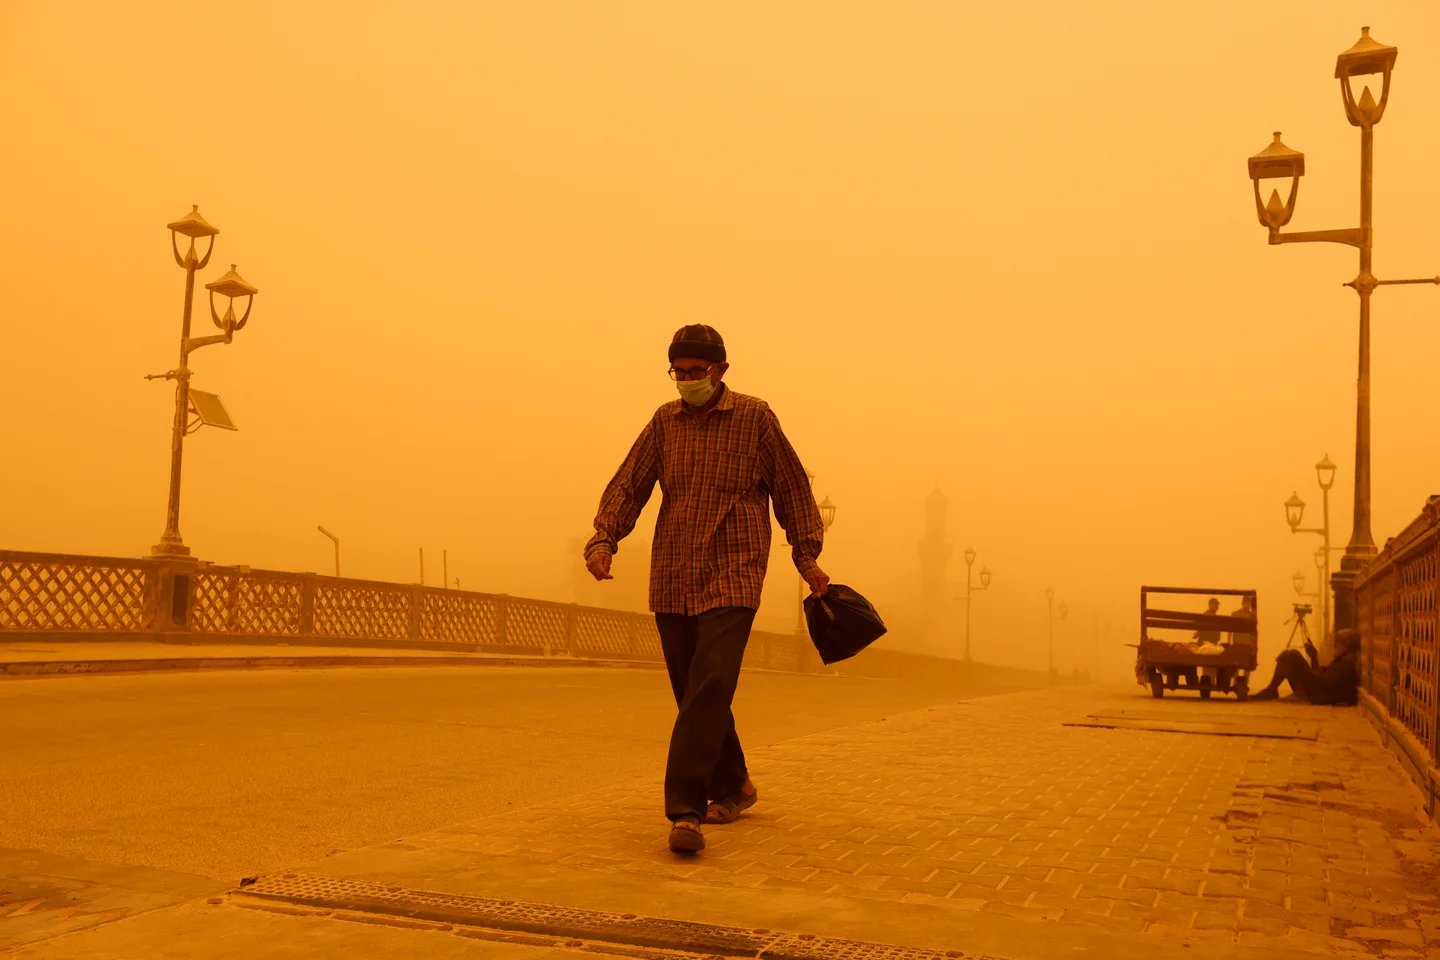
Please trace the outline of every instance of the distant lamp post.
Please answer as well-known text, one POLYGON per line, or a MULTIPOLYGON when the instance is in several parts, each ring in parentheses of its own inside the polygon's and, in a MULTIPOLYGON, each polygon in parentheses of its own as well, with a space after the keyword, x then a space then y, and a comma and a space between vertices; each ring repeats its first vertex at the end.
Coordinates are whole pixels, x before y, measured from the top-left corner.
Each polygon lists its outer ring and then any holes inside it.
POLYGON ((976 551, 972 548, 967 548, 963 554, 967 569, 966 591, 964 596, 965 604, 965 637, 964 660, 967 664, 971 662, 971 605, 973 592, 987 590, 991 580, 991 573, 987 567, 982 566, 979 575, 980 585, 976 588, 972 576, 972 568, 977 556, 976 551))
POLYGON ((1331 583, 1336 597, 1334 627, 1354 627, 1355 619, 1349 584, 1376 553, 1371 527, 1370 392, 1370 298, 1375 288, 1381 285, 1427 283, 1440 284, 1440 276, 1405 280, 1379 280, 1372 274, 1373 128, 1381 119, 1389 99, 1391 74, 1399 50, 1373 40, 1364 26, 1359 41, 1337 57, 1334 77, 1339 80, 1345 113, 1350 124, 1361 129, 1360 192, 1360 225, 1354 228, 1282 233, 1294 213, 1300 177, 1304 175, 1304 154, 1284 146, 1277 131, 1271 144, 1248 160, 1258 220, 1268 231, 1270 245, 1293 242, 1334 242, 1359 248, 1359 269, 1356 278, 1346 283, 1359 295, 1359 330, 1353 530, 1338 572, 1331 583), (1377 103, 1368 84, 1357 97, 1351 84, 1353 78, 1380 75, 1380 96, 1377 103), (1262 181, 1279 181, 1288 191, 1288 199, 1281 201, 1279 189, 1272 189, 1268 200, 1263 197, 1262 181))
POLYGON ((1320 592, 1306 592, 1304 589, 1306 581, 1306 576, 1303 571, 1297 569, 1292 576, 1292 582, 1297 596, 1317 598, 1321 595, 1320 592))
MULTIPOLYGON (((835 520, 837 508, 827 495, 824 500, 817 505, 820 513, 825 532, 828 533, 835 520)), ((803 634, 807 632, 804 613, 804 601, 810 592, 809 586, 802 575, 801 580, 801 589, 796 630, 797 634, 803 634)), ((815 475, 807 472, 807 476, 813 492, 815 475)))
POLYGON ((172 249, 176 263, 186 271, 186 279, 178 367, 163 374, 148 375, 146 379, 176 380, 176 399, 172 430, 171 464, 165 528, 159 543, 152 548, 152 556, 186 557, 191 553, 182 540, 179 528, 181 472, 184 436, 198 426, 208 424, 235 429, 215 395, 197 392, 193 398, 189 386, 188 355, 201 347, 217 343, 230 343, 234 333, 246 325, 257 290, 237 273, 234 264, 220 279, 207 284, 213 324, 223 332, 217 335, 195 338, 190 337, 195 275, 208 264, 218 230, 200 216, 197 204, 189 214, 167 225, 172 234, 172 249), (223 318, 216 310, 215 298, 217 294, 229 298, 223 318), (235 299, 245 297, 243 312, 238 319, 235 315, 235 299), (180 235, 189 239, 187 251, 182 255, 177 242, 180 235), (208 240, 204 256, 197 255, 196 240, 208 240), (193 426, 186 421, 193 411, 198 419, 193 426))
POLYGON ((1056 607, 1054 603, 1054 592, 1052 588, 1047 588, 1045 595, 1047 600, 1048 616, 1047 621, 1049 649, 1049 673, 1053 680, 1056 675, 1054 656, 1054 625, 1056 621, 1065 619, 1068 615, 1068 604, 1063 601, 1056 607), (1058 608, 1058 616, 1056 612, 1058 608))
POLYGON ((334 553, 335 577, 339 578, 341 576, 340 569, 340 547, 338 537, 322 526, 317 525, 317 530, 332 541, 334 545, 334 553))
POLYGON ((1305 504, 1295 492, 1285 503, 1286 519, 1293 533, 1313 533, 1323 537, 1323 546, 1317 550, 1317 557, 1324 557, 1319 598, 1321 608, 1320 612, 1319 633, 1322 638, 1327 637, 1330 624, 1330 597, 1323 585, 1329 582, 1330 530, 1328 503, 1328 492, 1334 485, 1337 466, 1326 455, 1315 467, 1318 484, 1322 492, 1322 526, 1314 528, 1304 528, 1300 526, 1303 519, 1305 504))

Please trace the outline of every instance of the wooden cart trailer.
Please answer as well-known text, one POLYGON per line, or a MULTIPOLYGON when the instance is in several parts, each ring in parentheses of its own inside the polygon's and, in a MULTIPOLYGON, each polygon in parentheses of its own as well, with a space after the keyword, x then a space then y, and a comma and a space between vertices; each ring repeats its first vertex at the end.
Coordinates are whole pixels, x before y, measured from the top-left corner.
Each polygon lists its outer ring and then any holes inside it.
POLYGON ((1241 702, 1248 698, 1250 676, 1257 666, 1258 645, 1257 620, 1254 616, 1215 615, 1170 609, 1175 596, 1249 599, 1252 615, 1256 612, 1256 591, 1250 590, 1141 586, 1141 636, 1137 646, 1136 679, 1139 684, 1149 686, 1154 697, 1161 698, 1166 690, 1196 690, 1202 699, 1208 699, 1214 691, 1233 693, 1241 702), (1219 648, 1204 652, 1195 649, 1198 645, 1193 638, 1196 633, 1219 634, 1219 648), (1158 630, 1182 631, 1168 639, 1151 635, 1158 630))

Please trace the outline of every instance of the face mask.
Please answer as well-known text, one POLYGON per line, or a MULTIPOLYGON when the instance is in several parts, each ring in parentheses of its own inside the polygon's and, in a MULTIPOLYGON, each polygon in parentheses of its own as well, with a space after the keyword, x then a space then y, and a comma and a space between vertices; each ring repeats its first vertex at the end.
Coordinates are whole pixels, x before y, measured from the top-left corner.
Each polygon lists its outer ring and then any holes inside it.
POLYGON ((702 406, 710 399, 716 387, 710 378, 707 376, 699 381, 677 381, 676 385, 683 400, 693 406, 702 406))

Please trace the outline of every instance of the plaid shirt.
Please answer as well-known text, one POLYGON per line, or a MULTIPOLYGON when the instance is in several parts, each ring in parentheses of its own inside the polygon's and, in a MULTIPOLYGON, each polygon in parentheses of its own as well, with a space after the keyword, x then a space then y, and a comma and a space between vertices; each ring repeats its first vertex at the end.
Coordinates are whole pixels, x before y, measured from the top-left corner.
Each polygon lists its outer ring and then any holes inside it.
POLYGON ((766 402, 733 392, 722 384, 718 398, 707 408, 692 412, 679 398, 661 407, 647 424, 603 494, 594 524, 596 532, 585 548, 586 561, 597 551, 618 552, 618 542, 632 531, 658 480, 662 494, 653 545, 649 599, 652 612, 694 615, 725 605, 758 608, 771 545, 770 503, 792 549, 793 560, 802 576, 816 568, 825 530, 805 470, 766 402))

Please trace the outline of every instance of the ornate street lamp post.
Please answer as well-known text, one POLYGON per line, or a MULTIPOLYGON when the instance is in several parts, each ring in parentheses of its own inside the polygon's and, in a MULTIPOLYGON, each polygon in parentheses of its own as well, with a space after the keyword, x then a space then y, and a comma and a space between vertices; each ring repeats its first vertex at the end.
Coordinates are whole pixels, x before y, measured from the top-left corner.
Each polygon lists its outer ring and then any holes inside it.
POLYGON ((964 552, 964 558, 967 569, 967 577, 965 598, 965 645, 964 660, 967 664, 971 662, 971 610, 972 592, 978 590, 982 591, 988 589, 991 579, 991 573, 987 567, 983 566, 979 574, 980 586, 974 587, 972 575, 972 569, 977 555, 973 548, 967 548, 964 552))
POLYGON ((151 549, 154 556, 185 557, 191 552, 183 543, 179 529, 181 469, 184 437, 189 430, 187 423, 191 405, 188 357, 194 350, 215 343, 230 343, 234 333, 244 327, 248 319, 257 289, 242 279, 233 265, 220 279, 206 284, 210 294, 210 310, 214 324, 222 334, 196 338, 190 337, 195 274, 209 263, 217 230, 198 213, 198 205, 194 205, 189 214, 167 225, 172 234, 172 249, 176 263, 186 271, 186 280, 178 367, 162 375, 149 375, 146 379, 172 379, 176 381, 169 488, 165 529, 159 543, 151 549), (215 294, 227 297, 229 301, 223 318, 215 309, 215 294), (243 314, 237 319, 233 310, 236 297, 246 297, 243 314), (196 240, 203 238, 209 240, 203 257, 196 255, 196 240), (182 255, 178 246, 178 236, 189 238, 188 250, 182 255))
POLYGON ((1068 605, 1063 601, 1059 604, 1057 617, 1054 601, 1054 592, 1052 588, 1047 588, 1045 594, 1047 601, 1048 616, 1047 618, 1049 653, 1049 673, 1053 683, 1056 673, 1054 655, 1054 625, 1056 621, 1065 619, 1068 614, 1068 605))
POLYGON ((1323 537, 1323 546, 1317 550, 1317 558, 1324 557, 1320 583, 1320 615, 1319 632, 1322 639, 1327 636, 1330 624, 1330 599, 1323 586, 1329 582, 1330 530, 1328 503, 1328 493, 1335 481, 1336 466, 1326 455, 1315 467, 1318 483, 1322 492, 1322 526, 1314 528, 1300 528, 1305 507, 1304 501, 1295 492, 1285 503, 1286 519, 1293 533, 1313 533, 1323 537))
POLYGON ((1356 247, 1360 254, 1358 276, 1344 284, 1355 290, 1359 298, 1359 333, 1353 530, 1340 567, 1331 582, 1335 597, 1334 628, 1353 627, 1355 619, 1350 584, 1377 551, 1371 531, 1370 400, 1370 301, 1373 290, 1380 285, 1426 283, 1440 284, 1440 277, 1399 280, 1378 280, 1372 272, 1373 129, 1383 115, 1389 97, 1391 73, 1399 50, 1373 40, 1364 26, 1359 41, 1337 57, 1334 77, 1339 80, 1345 113, 1351 125, 1361 129, 1360 194, 1360 225, 1354 228, 1284 233, 1280 232, 1293 216, 1300 178, 1304 173, 1304 154, 1284 146, 1277 131, 1273 143, 1249 159, 1248 164, 1259 222, 1268 229, 1270 245, 1293 242, 1334 242, 1356 247), (1351 84, 1352 78, 1381 75, 1379 103, 1366 85, 1357 99, 1351 84), (1262 198, 1261 180, 1288 180, 1288 199, 1282 202, 1278 188, 1272 191, 1268 200, 1262 198))

